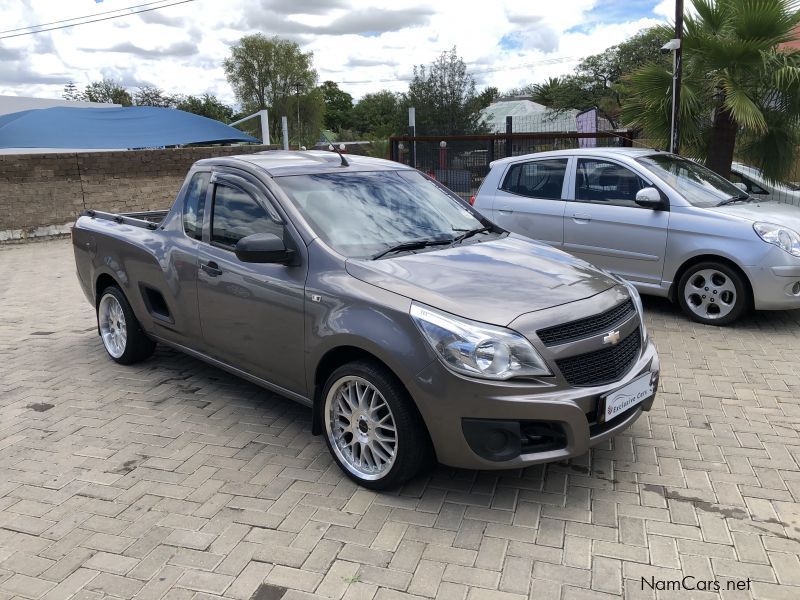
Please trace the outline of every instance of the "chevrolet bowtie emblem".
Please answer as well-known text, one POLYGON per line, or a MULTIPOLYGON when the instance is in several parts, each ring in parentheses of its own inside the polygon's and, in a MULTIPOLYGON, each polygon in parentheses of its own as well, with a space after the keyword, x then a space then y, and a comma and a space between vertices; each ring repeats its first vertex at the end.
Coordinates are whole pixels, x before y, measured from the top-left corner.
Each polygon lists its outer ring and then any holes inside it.
POLYGON ((603 341, 604 344, 608 344, 615 345, 619 342, 620 338, 620 331, 613 331, 604 336, 603 341))

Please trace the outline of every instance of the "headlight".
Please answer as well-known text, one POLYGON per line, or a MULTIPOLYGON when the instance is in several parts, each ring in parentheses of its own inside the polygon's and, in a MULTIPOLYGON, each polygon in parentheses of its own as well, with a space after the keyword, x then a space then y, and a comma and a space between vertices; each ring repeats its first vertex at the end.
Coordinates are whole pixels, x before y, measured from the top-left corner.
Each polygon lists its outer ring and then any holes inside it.
POLYGON ((413 303, 411 308, 410 315, 428 342, 446 366, 459 373, 475 377, 497 380, 506 380, 514 377, 543 376, 552 374, 544 361, 527 339, 515 332, 505 328, 488 325, 464 319, 413 303))
POLYGON ((776 245, 791 255, 800 257, 800 234, 791 229, 786 228, 776 224, 759 222, 752 226, 761 239, 768 243, 776 245))

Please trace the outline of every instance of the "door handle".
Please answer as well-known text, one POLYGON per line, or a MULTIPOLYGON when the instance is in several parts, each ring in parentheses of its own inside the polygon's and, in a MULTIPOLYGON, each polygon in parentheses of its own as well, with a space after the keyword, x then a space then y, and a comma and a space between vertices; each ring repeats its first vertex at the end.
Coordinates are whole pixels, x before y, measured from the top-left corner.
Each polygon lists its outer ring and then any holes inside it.
POLYGON ((201 269, 209 275, 209 276, 214 277, 222 275, 222 271, 219 267, 217 263, 213 261, 211 261, 205 264, 201 264, 201 269))
POLYGON ((513 209, 506 206, 498 208, 498 212, 502 214, 513 214, 514 210, 513 209))
POLYGON ((591 215, 584 213, 573 213, 572 216, 573 220, 578 223, 587 223, 591 221, 591 215))

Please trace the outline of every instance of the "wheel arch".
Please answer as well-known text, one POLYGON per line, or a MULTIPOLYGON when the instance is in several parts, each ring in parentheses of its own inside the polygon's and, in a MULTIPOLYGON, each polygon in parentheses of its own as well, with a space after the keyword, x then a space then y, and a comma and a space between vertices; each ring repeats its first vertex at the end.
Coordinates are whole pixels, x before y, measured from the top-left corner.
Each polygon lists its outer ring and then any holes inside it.
POLYGON ((102 272, 96 277, 95 284, 95 307, 97 307, 99 303, 102 292, 108 287, 115 286, 121 288, 119 283, 113 276, 106 272, 102 272))
POLYGON ((313 386, 312 431, 313 436, 323 434, 324 429, 322 405, 323 401, 322 394, 323 388, 329 376, 338 368, 350 362, 358 360, 364 360, 376 363, 385 369, 392 376, 395 381, 406 393, 411 402, 411 407, 417 414, 430 444, 430 448, 434 449, 427 426, 410 392, 407 387, 389 364, 374 353, 362 347, 349 343, 336 346, 327 350, 318 361, 314 370, 313 386))
POLYGON ((693 266, 705 262, 717 262, 723 264, 736 271, 741 277, 747 288, 748 300, 752 308, 754 301, 754 294, 751 282, 743 268, 732 259, 718 254, 705 253, 693 256, 685 260, 677 270, 669 290, 668 296, 671 302, 677 302, 678 287, 683 275, 693 266))

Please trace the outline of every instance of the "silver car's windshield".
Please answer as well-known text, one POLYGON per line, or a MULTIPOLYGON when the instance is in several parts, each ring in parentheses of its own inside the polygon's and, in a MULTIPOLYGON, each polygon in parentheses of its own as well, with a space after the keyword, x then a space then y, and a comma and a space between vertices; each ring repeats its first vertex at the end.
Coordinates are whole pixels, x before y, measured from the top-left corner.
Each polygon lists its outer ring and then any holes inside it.
POLYGON ((307 222, 326 243, 342 255, 349 257, 372 257, 401 244, 421 243, 442 244, 454 240, 461 234, 482 228, 486 225, 461 201, 415 171, 376 171, 275 177, 275 181, 286 193, 307 222))
POLYGON ((669 154, 654 154, 636 160, 652 171, 678 192, 691 204, 698 207, 712 207, 746 195, 742 190, 709 169, 695 162, 669 154))

